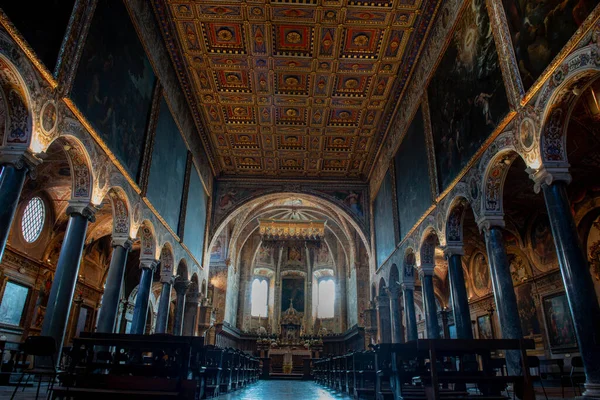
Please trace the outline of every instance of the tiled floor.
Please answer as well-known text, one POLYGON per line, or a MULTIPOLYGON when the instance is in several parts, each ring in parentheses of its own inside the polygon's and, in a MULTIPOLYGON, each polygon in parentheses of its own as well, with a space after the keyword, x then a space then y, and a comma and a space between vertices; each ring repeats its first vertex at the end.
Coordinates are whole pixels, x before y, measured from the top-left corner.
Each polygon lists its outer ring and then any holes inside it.
POLYGON ((335 400, 350 400, 353 398, 329 390, 313 382, 309 381, 274 380, 260 381, 244 389, 215 398, 218 400, 256 400, 260 399, 273 400, 335 400))

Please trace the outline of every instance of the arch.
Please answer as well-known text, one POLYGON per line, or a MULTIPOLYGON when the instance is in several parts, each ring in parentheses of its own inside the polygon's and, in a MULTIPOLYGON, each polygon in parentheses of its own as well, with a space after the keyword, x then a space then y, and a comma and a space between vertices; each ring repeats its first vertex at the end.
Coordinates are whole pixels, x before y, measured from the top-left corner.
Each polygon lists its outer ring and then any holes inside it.
POLYGON ((167 241, 162 247, 160 257, 160 278, 162 282, 169 282, 173 276, 174 257, 173 252, 172 245, 167 241))
POLYGON ((436 231, 433 227, 427 227, 424 231, 422 236, 420 248, 419 252, 420 258, 419 263, 420 267, 424 267, 429 266, 431 267, 435 266, 435 250, 439 243, 439 239, 438 235, 436 231))
POLYGON ((556 70, 552 76, 541 89, 535 107, 540 113, 541 128, 536 132, 536 143, 540 153, 540 166, 555 168, 560 167, 568 167, 566 143, 566 135, 571 113, 577 100, 589 85, 597 78, 600 71, 600 65, 598 61, 598 45, 594 43, 577 50, 568 56, 556 70))
POLYGON ((6 111, 2 114, 4 125, 0 127, 0 137, 2 146, 20 147, 24 150, 30 146, 33 134, 35 121, 33 115, 31 96, 23 79, 17 68, 4 54, 0 53, 0 91, 2 91, 2 103, 0 107, 6 111))
POLYGON ((57 144, 61 146, 68 160, 71 174, 72 183, 71 200, 86 201, 91 201, 93 197, 94 178, 91 159, 87 150, 82 142, 76 137, 69 135, 62 135, 54 140, 57 144))
POLYGON ((503 192, 505 180, 511 165, 520 154, 516 152, 513 146, 507 146, 496 153, 489 161, 486 167, 482 186, 483 190, 482 201, 480 212, 480 220, 492 218, 503 219, 503 192))
POLYGON ((385 289, 387 286, 385 279, 382 277, 381 276, 379 283, 378 292, 378 296, 387 296, 387 294, 385 291, 385 289))
POLYGON ((395 287, 397 287, 400 283, 400 276, 398 268, 396 264, 395 263, 390 267, 389 278, 390 288, 395 287))
POLYGON ((178 279, 188 280, 189 278, 189 273, 188 269, 187 262, 183 257, 179 262, 177 266, 176 272, 177 278, 178 279))
POLYGON ((200 290, 198 276, 195 272, 190 279, 190 284, 188 287, 186 295, 186 302, 197 302, 199 298, 200 290))
POLYGON ((373 282, 371 286, 371 301, 375 301, 377 296, 377 287, 375 283, 373 282))
POLYGON ((416 260, 415 253, 413 248, 407 248, 404 255, 403 264, 403 282, 411 280, 413 282, 415 278, 414 274, 416 265, 416 260))
POLYGON ((446 213, 445 224, 446 246, 455 245, 462 245, 463 241, 463 224, 467 209, 470 205, 469 201, 462 195, 457 195, 451 202, 446 213))
POLYGON ((200 291, 202 296, 205 297, 207 296, 207 280, 203 278, 201 286, 201 291, 200 291))
POLYGON ((144 220, 140 226, 137 233, 136 237, 140 239, 141 243, 140 260, 146 260, 150 259, 155 260, 157 257, 157 240, 153 224, 148 220, 144 220))
POLYGON ((112 208, 113 224, 113 230, 112 234, 113 238, 128 238, 130 234, 132 222, 131 219, 131 211, 130 202, 126 192, 123 188, 117 186, 113 186, 108 190, 107 195, 112 208))
MULTIPOLYGON (((216 225, 214 231, 212 232, 208 248, 212 249, 221 232, 232 220, 249 207, 252 208, 257 204, 276 200, 283 197, 291 197, 304 198, 315 203, 322 204, 330 209, 336 214, 343 217, 343 220, 347 221, 355 229, 363 243, 370 261, 370 263, 374 263, 373 256, 371 250, 369 237, 370 236, 351 214, 340 206, 329 199, 313 194, 291 191, 282 191, 277 193, 263 194, 249 198, 238 203, 232 211, 216 225)), ((209 265, 210 260, 210 256, 208 251, 205 260, 205 265, 209 265)))

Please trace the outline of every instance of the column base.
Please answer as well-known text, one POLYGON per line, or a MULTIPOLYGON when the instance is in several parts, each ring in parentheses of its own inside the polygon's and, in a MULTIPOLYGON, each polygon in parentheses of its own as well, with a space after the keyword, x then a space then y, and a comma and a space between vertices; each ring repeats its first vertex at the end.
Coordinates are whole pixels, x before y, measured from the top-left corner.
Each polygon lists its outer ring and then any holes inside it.
POLYGON ((585 391, 582 396, 577 396, 576 399, 586 400, 595 399, 600 399, 600 384, 590 383, 584 383, 585 391))

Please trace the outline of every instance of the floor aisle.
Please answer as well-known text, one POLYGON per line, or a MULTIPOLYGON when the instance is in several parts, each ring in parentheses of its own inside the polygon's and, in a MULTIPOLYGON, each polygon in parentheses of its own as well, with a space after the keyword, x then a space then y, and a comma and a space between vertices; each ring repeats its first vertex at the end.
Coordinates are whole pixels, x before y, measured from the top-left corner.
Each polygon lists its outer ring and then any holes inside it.
POLYGON ((334 400, 351 400, 352 397, 341 395, 333 391, 330 391, 325 388, 310 381, 273 380, 267 381, 260 381, 242 390, 227 394, 216 398, 218 400, 257 400, 261 399, 270 400, 334 400))

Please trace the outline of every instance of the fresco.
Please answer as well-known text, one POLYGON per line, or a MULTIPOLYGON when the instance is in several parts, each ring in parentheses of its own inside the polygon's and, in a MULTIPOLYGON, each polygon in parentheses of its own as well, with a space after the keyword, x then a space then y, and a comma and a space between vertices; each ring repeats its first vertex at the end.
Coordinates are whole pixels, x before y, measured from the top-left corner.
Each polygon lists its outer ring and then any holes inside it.
POLYGON ((293 307, 299 312, 304 312, 304 277, 283 277, 282 280, 281 311, 284 312, 289 308, 290 304, 290 299, 293 303, 293 307))
POLYGON ((490 290, 491 284, 490 273, 488 265, 485 257, 482 252, 477 252, 473 257, 471 264, 471 276, 473 287, 476 293, 480 296, 487 294, 490 290))
POLYGON ((428 87, 428 95, 439 185, 441 191, 447 188, 497 126, 509 110, 507 99, 489 18, 486 11, 485 0, 469 0, 466 5, 458 22, 449 44, 428 87))
POLYGON ((204 237, 207 218, 207 210, 208 198, 196 169, 192 165, 188 190, 187 208, 185 220, 185 225, 183 241, 195 258, 201 263, 203 259, 204 241, 204 237))
POLYGON ((379 267, 392 252, 395 247, 395 239, 393 211, 392 181, 389 169, 383 180, 373 204, 373 209, 375 232, 375 237, 377 264, 379 267))
POLYGON ((164 98, 160 102, 160 108, 152 154, 152 161, 148 181, 147 197, 173 230, 177 232, 185 177, 187 157, 187 148, 164 98))
POLYGON ((502 0, 514 48, 516 58, 525 90, 529 89, 536 80, 555 57, 599 2, 595 0, 542 0, 502 0))
POLYGON ((400 240, 404 237, 429 207, 432 202, 432 196, 429 177, 429 171, 422 110, 419 108, 394 158, 396 185, 396 191, 398 202, 398 208, 400 235, 400 240))
POLYGON ((75 2, 75 0, 48 0, 41 2, 36 2, 35 7, 32 7, 30 2, 10 1, 3 2, 2 9, 14 24, 21 34, 50 72, 53 72, 56 65, 59 53, 63 40, 75 2), (52 14, 52 18, 47 17, 52 14))
POLYGON ((351 190, 333 190, 329 191, 325 190, 319 190, 326 194, 330 195, 339 200, 347 206, 356 216, 360 218, 364 218, 364 202, 365 200, 363 194, 357 191, 351 190))
POLYGON ((541 334, 541 330, 540 323, 538 319, 537 309, 532 294, 532 284, 528 283, 519 286, 515 288, 515 292, 517 301, 517 306, 522 329, 523 336, 528 336, 541 334))
POLYGON ((535 219, 530 229, 530 237, 531 255, 535 265, 542 271, 547 271, 558 265, 557 257, 554 242, 548 217, 546 214, 540 214, 535 219))
POLYGON ((75 103, 129 173, 133 179, 138 178, 146 130, 156 78, 125 7, 121 1, 100 1, 97 6, 74 82, 71 96, 75 103))
POLYGON ((564 292, 552 295, 543 298, 543 308, 550 346, 553 351, 564 349, 572 349, 577 347, 577 343, 574 330, 571 314, 566 296, 564 292))
POLYGON ((600 217, 598 217, 593 223, 591 228, 588 234, 587 242, 587 246, 588 258, 590 265, 591 273, 594 278, 596 282, 600 282, 600 217))

